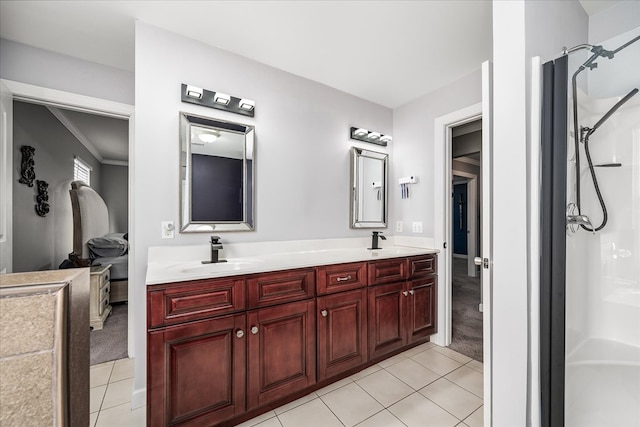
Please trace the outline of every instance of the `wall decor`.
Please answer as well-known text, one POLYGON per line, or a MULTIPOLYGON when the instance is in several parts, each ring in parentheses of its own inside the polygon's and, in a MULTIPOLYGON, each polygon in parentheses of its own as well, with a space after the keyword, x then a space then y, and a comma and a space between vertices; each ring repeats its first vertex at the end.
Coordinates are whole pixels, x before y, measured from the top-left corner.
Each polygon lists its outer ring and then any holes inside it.
POLYGON ((48 188, 49 184, 45 181, 41 180, 36 180, 38 193, 36 197, 37 203, 35 207, 36 212, 39 216, 44 217, 48 214, 50 209, 48 193, 48 188))
POLYGON ((35 148, 24 144, 21 148, 22 155, 21 168, 21 176, 18 182, 28 185, 29 187, 33 187, 33 182, 36 177, 34 168, 35 164, 34 157, 35 152, 35 148))

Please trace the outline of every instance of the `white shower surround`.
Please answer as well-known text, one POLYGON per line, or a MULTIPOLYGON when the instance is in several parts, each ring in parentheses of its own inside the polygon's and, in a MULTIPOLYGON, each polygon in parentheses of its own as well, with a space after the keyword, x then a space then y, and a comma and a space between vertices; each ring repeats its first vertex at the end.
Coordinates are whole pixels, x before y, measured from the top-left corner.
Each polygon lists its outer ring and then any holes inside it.
MULTIPOLYGON (((591 136, 589 146, 593 164, 622 163, 621 167, 595 168, 600 190, 607 206, 609 219, 607 225, 594 235, 582 229, 567 238, 566 353, 565 425, 570 426, 640 425, 640 287, 640 93, 630 100, 591 136)), ((579 89, 579 126, 592 126, 633 87, 640 87, 640 41, 616 55, 615 60, 600 60, 599 69, 582 73, 581 79, 589 78, 589 96, 579 89), (608 82, 617 89, 613 97, 610 89, 601 87, 608 82), (635 76, 627 66, 633 56, 635 76), (624 66, 623 71, 615 66, 624 66), (608 79, 601 78, 607 73, 608 79)), ((602 222, 602 212, 593 187, 584 152, 584 144, 580 143, 581 213, 587 215, 596 227, 602 222)), ((567 183, 567 202, 575 201, 575 172, 573 141, 573 119, 570 113, 570 128, 567 183)), ((609 49, 616 47, 640 33, 639 29, 602 44, 609 49)), ((570 76, 576 69, 583 57, 570 60, 569 70, 570 76)), ((578 86, 585 87, 583 79, 578 86)))

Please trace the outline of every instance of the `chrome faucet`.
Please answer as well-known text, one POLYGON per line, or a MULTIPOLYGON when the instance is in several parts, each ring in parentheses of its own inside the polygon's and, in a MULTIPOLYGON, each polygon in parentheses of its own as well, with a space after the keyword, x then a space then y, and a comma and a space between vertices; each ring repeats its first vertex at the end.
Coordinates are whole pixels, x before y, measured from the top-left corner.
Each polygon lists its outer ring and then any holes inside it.
POLYGON ((383 249, 378 246, 379 242, 379 238, 386 241, 386 237, 382 234, 382 232, 377 231, 373 231, 372 234, 372 240, 371 247, 367 249, 374 250, 381 249, 383 249))
POLYGON ((211 257, 210 261, 202 261, 203 264, 212 263, 217 263, 228 262, 224 259, 219 259, 219 250, 223 249, 223 245, 220 241, 220 236, 212 236, 210 241, 211 245, 211 257))

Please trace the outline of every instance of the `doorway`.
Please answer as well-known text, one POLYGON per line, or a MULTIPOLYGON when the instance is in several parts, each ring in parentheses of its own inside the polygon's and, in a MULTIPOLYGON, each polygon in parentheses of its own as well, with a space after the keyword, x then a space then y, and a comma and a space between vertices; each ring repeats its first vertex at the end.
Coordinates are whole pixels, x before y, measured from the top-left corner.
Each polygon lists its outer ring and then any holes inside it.
MULTIPOLYGON (((8 80, 1 80, 0 84, 2 97, 3 129, 1 141, 3 153, 12 153, 14 133, 13 124, 13 103, 17 101, 75 112, 81 112, 104 117, 117 118, 126 121, 128 146, 126 150, 128 158, 132 159, 133 147, 133 121, 134 107, 130 105, 31 85, 8 80)), ((13 234, 14 216, 12 208, 12 202, 2 204, 8 209, 3 209, 0 223, 3 232, 2 249, 0 258, 3 268, 9 267, 6 271, 13 271, 14 258, 13 254, 14 238, 13 234)), ((15 169, 21 166, 9 157, 5 156, 1 158, 3 169, 7 171, 0 180, 1 191, 0 195, 3 200, 13 201, 12 180, 15 169)), ((129 165, 125 181, 128 188, 126 218, 129 240, 133 243, 134 232, 132 218, 132 202, 133 198, 131 180, 133 176, 133 165, 129 165)), ((128 322, 126 345, 129 357, 134 357, 133 322, 128 322)), ((135 304, 127 304, 124 311, 129 319, 134 319, 134 310, 135 304)), ((129 302, 134 301, 133 282, 129 288, 127 298, 129 302)), ((129 258, 129 277, 132 277, 133 253, 129 258)), ((36 169, 38 166, 38 158, 36 153, 36 169)), ((69 197, 67 190, 64 196, 69 197)))
POLYGON ((483 362, 483 334, 482 291, 480 277, 474 259, 480 252, 482 228, 476 225, 481 223, 480 208, 482 201, 482 192, 478 182, 481 178, 482 132, 482 120, 478 119, 461 125, 452 127, 451 132, 451 189, 452 187, 450 230, 452 247, 451 256, 451 335, 450 348, 480 362, 483 362))

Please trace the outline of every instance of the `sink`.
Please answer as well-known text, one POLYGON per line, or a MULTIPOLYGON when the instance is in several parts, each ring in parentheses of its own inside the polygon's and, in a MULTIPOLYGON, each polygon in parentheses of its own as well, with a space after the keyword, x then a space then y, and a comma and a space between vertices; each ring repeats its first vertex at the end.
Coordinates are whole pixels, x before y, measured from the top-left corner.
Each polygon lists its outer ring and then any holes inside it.
POLYGON ((168 270, 180 273, 208 273, 225 272, 248 269, 259 266, 261 264, 265 262, 261 259, 249 258, 240 258, 238 259, 228 259, 227 262, 204 264, 198 261, 178 264, 167 267, 168 270))

